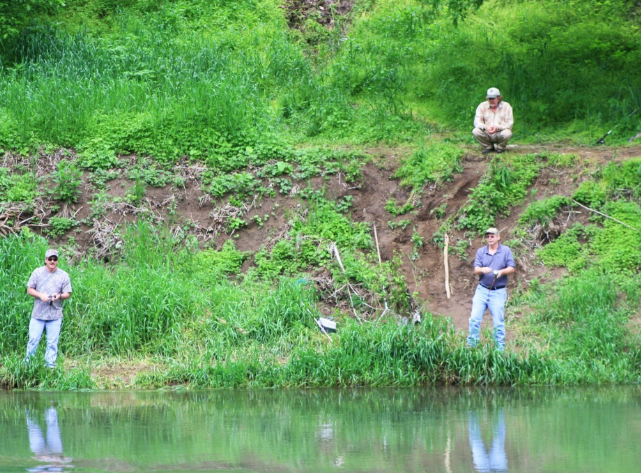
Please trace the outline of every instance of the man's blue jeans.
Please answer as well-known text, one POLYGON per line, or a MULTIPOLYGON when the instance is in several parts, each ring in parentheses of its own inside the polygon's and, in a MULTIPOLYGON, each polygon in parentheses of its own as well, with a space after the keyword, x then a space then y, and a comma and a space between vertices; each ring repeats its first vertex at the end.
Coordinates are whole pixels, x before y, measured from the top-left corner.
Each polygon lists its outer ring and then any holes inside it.
POLYGON ((55 367, 57 357, 59 336, 61 327, 62 319, 52 320, 47 321, 32 318, 30 322, 29 331, 29 341, 27 347, 26 362, 35 354, 43 332, 46 326, 46 333, 47 345, 45 355, 45 363, 51 368, 55 367))
POLYGON ((474 347, 478 346, 480 327, 484 313, 489 308, 492 317, 497 349, 503 350, 505 343, 505 335, 504 312, 505 304, 507 300, 507 290, 504 288, 494 290, 490 290, 480 285, 478 285, 473 298, 473 302, 469 325, 468 345, 474 347))

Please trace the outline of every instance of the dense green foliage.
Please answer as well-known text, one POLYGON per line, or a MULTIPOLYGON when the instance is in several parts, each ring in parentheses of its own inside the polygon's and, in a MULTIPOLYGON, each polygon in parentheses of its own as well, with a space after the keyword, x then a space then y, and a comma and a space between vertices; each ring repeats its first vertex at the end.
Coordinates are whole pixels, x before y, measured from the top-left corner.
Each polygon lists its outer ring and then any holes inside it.
POLYGON ((620 221, 618 222, 594 214, 593 220, 598 223, 585 226, 578 224, 559 238, 543 248, 539 253, 543 262, 550 266, 564 266, 574 272, 593 266, 614 275, 636 275, 641 269, 641 193, 641 159, 637 158, 620 163, 609 162, 597 176, 595 180, 587 181, 578 188, 574 195, 576 200, 620 221), (622 225, 621 221, 629 226, 622 225))
POLYGON ((407 158, 402 161, 401 165, 394 174, 394 177, 399 178, 402 185, 409 186, 416 190, 420 189, 428 183, 433 183, 451 180, 453 173, 462 171, 461 164, 461 160, 464 153, 462 149, 451 144, 440 142, 431 142, 425 143, 415 151, 407 158))
MULTIPOLYGON (((284 138, 298 140, 318 136, 325 139, 348 139, 359 142, 384 140, 395 141, 418 135, 425 127, 416 118, 436 119, 468 134, 475 107, 489 85, 498 86, 517 112, 517 130, 522 136, 558 135, 559 128, 589 137, 599 135, 606 124, 622 123, 611 139, 621 139, 640 126, 638 116, 626 117, 639 103, 639 28, 629 17, 633 3, 592 0, 573 5, 554 0, 507 3, 491 1, 453 28, 450 18, 435 16, 431 3, 411 0, 355 5, 363 14, 352 17, 348 35, 342 37, 340 29, 329 30, 312 55, 305 55, 309 43, 288 29, 277 1, 225 3, 181 0, 177 2, 127 1, 115 9, 93 0, 71 3, 54 15, 38 15, 39 23, 1 45, 0 96, 0 147, 25 151, 44 145, 75 147, 82 151, 85 167, 113 166, 116 154, 138 152, 168 164, 185 155, 217 161, 255 156, 262 160, 279 156, 284 138)), ((455 18, 462 6, 481 2, 445 2, 455 18)))

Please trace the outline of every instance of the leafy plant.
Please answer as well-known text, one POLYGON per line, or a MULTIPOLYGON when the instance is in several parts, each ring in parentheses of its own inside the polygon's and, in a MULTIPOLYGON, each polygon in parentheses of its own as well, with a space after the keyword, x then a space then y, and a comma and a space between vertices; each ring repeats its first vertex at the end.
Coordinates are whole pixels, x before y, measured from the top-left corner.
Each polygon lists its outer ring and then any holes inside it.
POLYGON ((410 155, 410 157, 403 159, 400 166, 393 176, 401 179, 401 185, 411 187, 415 190, 419 190, 426 184, 431 182, 446 181, 451 180, 453 173, 462 171, 461 162, 464 152, 462 149, 454 145, 442 142, 435 141, 424 144, 410 155))
POLYGON ((497 158, 491 164, 487 174, 483 177, 463 208, 455 226, 462 230, 472 230, 479 233, 494 225, 494 218, 499 215, 507 215, 510 207, 521 202, 527 194, 527 189, 538 175, 541 165, 539 161, 540 157, 536 155, 521 155, 510 158, 506 161, 497 158))
POLYGON ((385 210, 389 213, 394 216, 403 215, 409 212, 415 208, 411 203, 411 198, 404 204, 399 207, 396 201, 392 197, 386 201, 385 210))
POLYGON ((214 197, 222 197, 228 193, 234 193, 235 196, 242 198, 254 190, 258 183, 258 181, 254 175, 250 173, 243 172, 229 175, 225 174, 212 178, 209 190, 214 197))
POLYGON ((405 230, 411 223, 411 221, 406 219, 402 219, 404 220, 394 221, 388 221, 388 225, 390 229, 394 230, 398 228, 402 229, 400 230, 405 230))
POLYGON ((66 161, 60 161, 58 164, 58 170, 53 173, 53 179, 56 184, 52 191, 53 195, 56 200, 69 203, 76 203, 81 192, 79 188, 82 181, 82 172, 74 162, 66 161))
POLYGON ((347 195, 341 198, 336 204, 336 210, 341 213, 345 213, 352 207, 354 199, 353 196, 347 195))
POLYGON ((447 206, 447 202, 445 202, 439 206, 434 208, 430 211, 436 218, 441 219, 445 217, 446 215, 447 206))
POLYGON ((72 219, 61 217, 52 217, 49 221, 49 227, 44 230, 51 238, 56 238, 71 230, 73 228, 79 224, 76 221, 72 219))
POLYGON ((247 222, 244 220, 236 217, 232 217, 227 220, 227 229, 233 231, 231 232, 236 231, 241 229, 242 228, 247 226, 247 222))

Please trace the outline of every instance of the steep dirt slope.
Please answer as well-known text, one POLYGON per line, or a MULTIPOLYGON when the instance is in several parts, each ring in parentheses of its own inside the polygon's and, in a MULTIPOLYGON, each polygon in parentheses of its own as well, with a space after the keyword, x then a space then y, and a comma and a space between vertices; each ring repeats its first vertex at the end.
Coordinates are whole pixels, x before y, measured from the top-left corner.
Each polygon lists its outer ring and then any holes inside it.
MULTIPOLYGON (((317 189, 325 187, 330 198, 352 197, 351 218, 355 221, 369 222, 376 226, 382 259, 389 260, 396 254, 402 255, 402 271, 408 280, 410 292, 415 292, 429 312, 450 317, 458 329, 466 328, 476 279, 471 271, 475 250, 484 244, 480 237, 472 238, 455 230, 449 235, 452 246, 460 245, 458 255, 449 256, 451 299, 446 298, 442 249, 433 243, 432 237, 443 221, 434 210, 446 204, 446 216, 459 210, 466 202, 471 191, 486 172, 491 156, 481 156, 476 149, 470 149, 464 159, 462 172, 454 175, 453 181, 426 188, 420 198, 416 210, 405 215, 394 217, 385 210, 385 203, 391 196, 399 203, 410 198, 410 190, 399 187, 399 182, 391 177, 400 163, 400 156, 408 151, 402 149, 377 148, 364 150, 373 158, 363 169, 361 182, 347 184, 341 173, 325 178, 313 178, 310 185, 317 189), (427 242, 414 259, 409 258, 415 249, 411 238, 415 231, 427 242), (390 228, 403 220, 409 221, 404 228, 390 228)), ((185 187, 148 188, 143 201, 138 207, 122 201, 113 202, 113 197, 123 198, 134 185, 133 181, 121 178, 110 181, 106 192, 112 200, 103 206, 104 214, 98 226, 91 228, 83 224, 58 239, 58 244, 67 245, 72 237, 79 250, 78 257, 89 252, 100 254, 122 244, 113 230, 122 223, 134 221, 142 214, 156 223, 166 225, 173 234, 188 233, 197 237, 202 247, 220 248, 226 239, 234 238, 238 250, 254 252, 265 246, 270 247, 286 234, 294 212, 308 204, 294 193, 307 186, 306 182, 296 183, 290 195, 258 198, 250 205, 243 219, 249 223, 246 228, 225 232, 220 229, 226 215, 220 213, 235 211, 217 207, 209 195, 202 190, 198 178, 205 168, 180 162, 173 170, 184 179, 185 187), (251 218, 256 216, 261 217, 261 225, 251 218)), ((531 153, 546 151, 579 155, 581 165, 571 170, 545 168, 533 185, 528 198, 521 207, 512 209, 509 217, 498 219, 497 226, 501 229, 503 241, 509 240, 521 210, 533 200, 556 195, 570 195, 589 175, 587 170, 601 163, 641 155, 641 147, 615 148, 594 148, 522 146, 512 148, 512 152, 531 153)), ((95 213, 96 188, 85 181, 82 194, 77 204, 65 206, 57 214, 72 216, 79 222, 95 213)), ((544 281, 558 277, 560 272, 550 272, 530 261, 529 254, 518 259, 518 271, 510 286, 525 285, 534 277, 544 281)), ((567 214, 567 220, 559 223, 559 232, 576 219, 588 219, 587 211, 567 214)), ((46 169, 53 168, 60 157, 50 157, 46 169)), ((42 226, 34 225, 36 232, 42 226)))

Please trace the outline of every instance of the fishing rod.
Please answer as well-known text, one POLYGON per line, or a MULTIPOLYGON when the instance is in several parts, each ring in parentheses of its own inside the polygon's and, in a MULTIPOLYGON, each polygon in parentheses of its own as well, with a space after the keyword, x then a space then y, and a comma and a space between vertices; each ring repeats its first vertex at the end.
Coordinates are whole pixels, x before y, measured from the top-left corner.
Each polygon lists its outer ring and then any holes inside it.
MULTIPOLYGON (((616 125, 615 126, 615 127, 609 131, 595 143, 598 145, 601 144, 605 144, 605 138, 611 134, 620 124, 620 123, 616 125)), ((635 113, 636 113, 637 109, 633 110, 628 116, 628 118, 631 116, 635 113)))

